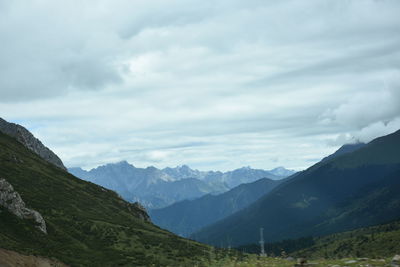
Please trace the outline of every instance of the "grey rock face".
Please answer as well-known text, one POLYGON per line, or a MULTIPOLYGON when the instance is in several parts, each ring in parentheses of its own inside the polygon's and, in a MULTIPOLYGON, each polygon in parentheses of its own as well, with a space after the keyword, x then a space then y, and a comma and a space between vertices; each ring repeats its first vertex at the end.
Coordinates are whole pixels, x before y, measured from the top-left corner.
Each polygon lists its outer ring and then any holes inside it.
POLYGON ((17 124, 10 123, 0 118, 0 132, 11 136, 15 138, 26 147, 35 153, 48 162, 66 171, 66 168, 61 160, 57 155, 44 145, 43 145, 41 141, 36 138, 25 128, 17 124))
POLYGON ((13 214, 18 217, 22 219, 33 219, 37 224, 37 228, 41 231, 47 234, 46 225, 45 221, 40 213, 34 210, 27 208, 24 202, 20 196, 19 193, 14 190, 13 186, 4 179, 0 177, 0 206, 4 207, 13 214))
POLYGON ((399 267, 400 265, 400 255, 396 255, 392 258, 391 265, 393 267, 399 267))
POLYGON ((137 210, 138 210, 137 215, 140 219, 146 222, 151 222, 149 215, 148 216, 146 209, 138 202, 136 202, 131 205, 137 210))

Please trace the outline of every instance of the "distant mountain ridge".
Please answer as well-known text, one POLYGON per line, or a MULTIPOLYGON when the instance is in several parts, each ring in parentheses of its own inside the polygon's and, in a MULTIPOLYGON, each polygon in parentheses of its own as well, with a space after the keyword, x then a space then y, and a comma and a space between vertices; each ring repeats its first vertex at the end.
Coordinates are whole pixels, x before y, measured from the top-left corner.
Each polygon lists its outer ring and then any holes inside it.
POLYGON ((150 215, 154 223, 163 228, 182 236, 188 236, 194 232, 206 226, 226 217, 247 206, 269 192, 284 180, 273 180, 266 178, 261 179, 251 183, 242 184, 226 192, 219 195, 213 195, 209 194, 193 200, 184 200, 173 204, 167 207, 160 209, 150 210, 150 215))
POLYGON ((194 199, 207 194, 217 194, 225 192, 243 183, 250 183, 263 178, 268 178, 274 180, 282 179, 295 172, 281 168, 268 171, 246 167, 227 172, 213 171, 204 171, 194 170, 185 165, 169 168, 159 169, 154 167, 138 168, 125 161, 116 163, 108 164, 86 171, 80 168, 70 168, 68 171, 76 176, 116 191, 128 201, 138 201, 148 208, 152 209, 165 207, 179 201, 187 199, 194 199))
POLYGON ((292 175, 297 172, 295 172, 295 171, 287 169, 281 166, 276 168, 275 168, 269 171, 272 174, 276 176, 283 177, 287 177, 292 175))
POLYGON ((0 119, 0 132, 1 132, 15 138, 16 140, 48 162, 64 170, 67 170, 60 158, 53 152, 31 133, 27 129, 20 125, 13 123, 8 122, 1 118, 0 119))
POLYGON ((234 246, 256 243, 258 239, 258 229, 263 226, 265 239, 271 242, 307 236, 324 235, 382 223, 400 218, 400 155, 400 130, 392 134, 375 139, 369 143, 349 150, 343 149, 329 160, 325 159, 304 171, 295 174, 289 180, 282 183, 269 193, 246 208, 193 234, 191 237, 199 241, 217 245, 223 244, 234 246))

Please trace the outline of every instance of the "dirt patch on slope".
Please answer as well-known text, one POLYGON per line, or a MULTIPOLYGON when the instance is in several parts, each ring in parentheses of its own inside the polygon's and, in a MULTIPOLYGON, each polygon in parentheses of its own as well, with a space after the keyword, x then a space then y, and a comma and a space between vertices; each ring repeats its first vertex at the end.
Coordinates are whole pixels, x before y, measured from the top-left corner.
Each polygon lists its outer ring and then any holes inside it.
POLYGON ((0 248, 0 267, 68 267, 68 265, 66 265, 60 262, 37 256, 27 256, 16 252, 3 249, 0 248))

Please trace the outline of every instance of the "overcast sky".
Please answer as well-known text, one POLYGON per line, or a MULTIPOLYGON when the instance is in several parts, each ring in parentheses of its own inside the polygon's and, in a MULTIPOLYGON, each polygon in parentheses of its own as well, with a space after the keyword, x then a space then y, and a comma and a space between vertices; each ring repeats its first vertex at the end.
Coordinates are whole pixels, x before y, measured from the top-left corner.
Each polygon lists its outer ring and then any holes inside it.
POLYGON ((267 169, 279 166, 300 170, 313 164, 334 151, 342 144, 359 140, 366 142, 374 138, 400 129, 400 0, 248 0, 218 0, 214 1, 186 0, 110 0, 92 1, 70 0, 0 0, 0 117, 24 125, 61 157, 67 167, 78 166, 89 168, 106 163, 126 160, 138 167, 152 166, 161 167, 185 164, 201 170, 225 170, 248 166, 267 169))

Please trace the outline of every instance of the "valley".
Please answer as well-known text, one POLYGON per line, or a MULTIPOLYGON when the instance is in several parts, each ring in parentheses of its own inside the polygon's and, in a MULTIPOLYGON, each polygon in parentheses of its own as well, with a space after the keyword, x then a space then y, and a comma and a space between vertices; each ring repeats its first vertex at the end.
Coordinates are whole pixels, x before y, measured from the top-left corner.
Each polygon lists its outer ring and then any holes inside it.
POLYGON ((67 0, 0 1, 0 267, 400 267, 400 0, 289 0, 283 1, 243 0, 112 0, 90 1, 67 0))
POLYGON ((201 172, 184 165, 173 168, 158 169, 154 167, 137 168, 126 162, 105 165, 89 171, 75 168, 68 171, 84 176, 87 181, 81 180, 66 172, 61 161, 53 161, 39 151, 51 151, 21 126, 4 122, 8 129, 23 129, 19 131, 0 132, 0 200, 0 245, 5 267, 17 261, 30 262, 34 266, 45 264, 67 264, 73 266, 151 266, 251 266, 256 265, 279 266, 383 266, 393 262, 392 256, 398 253, 400 241, 399 231, 400 207, 400 131, 376 139, 366 144, 345 146, 306 170, 296 173, 281 168, 269 171, 255 170, 247 167, 228 172, 201 172), (138 201, 142 196, 168 195, 173 203, 163 208, 146 210, 138 201), (266 257, 257 256, 260 252, 258 229, 264 227, 266 257), (136 198, 134 192, 128 190, 131 204, 126 194, 122 199, 121 188, 148 191, 136 198), (308 263, 296 263, 296 258, 308 258, 308 263), (21 134, 31 137, 26 141, 17 138, 21 134), (37 144, 36 149, 30 149, 32 141, 37 144), (217 192, 216 188, 223 188, 222 192, 217 192), (41 257, 31 257, 32 253, 41 257))

